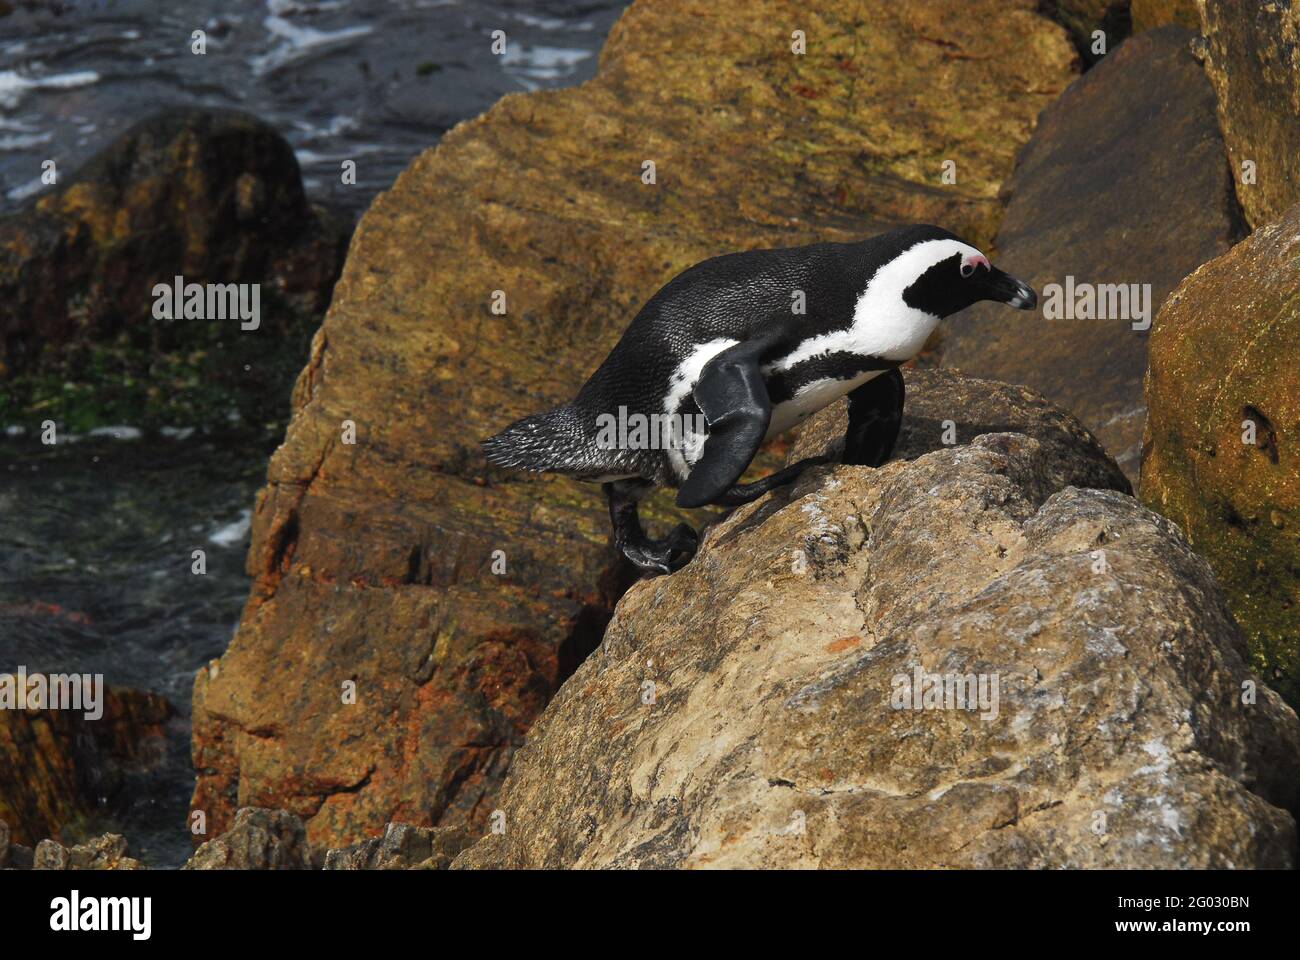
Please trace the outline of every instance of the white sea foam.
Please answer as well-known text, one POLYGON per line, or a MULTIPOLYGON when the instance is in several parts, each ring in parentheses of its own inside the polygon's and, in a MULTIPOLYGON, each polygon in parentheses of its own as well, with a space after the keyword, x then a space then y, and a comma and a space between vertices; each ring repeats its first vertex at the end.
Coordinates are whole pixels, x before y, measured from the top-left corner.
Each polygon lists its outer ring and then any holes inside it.
POLYGON ((299 26, 280 16, 271 15, 262 22, 268 31, 283 42, 264 55, 251 58, 250 63, 255 74, 261 75, 304 57, 319 48, 371 33, 374 28, 369 25, 349 27, 334 31, 323 31, 311 27, 299 26))
POLYGON ((14 70, 0 71, 0 107, 7 109, 15 109, 25 95, 32 90, 68 89, 93 84, 99 81, 100 75, 94 71, 80 71, 34 78, 24 77, 14 70))
POLYGON ((348 145, 346 149, 332 152, 320 152, 305 148, 295 148, 295 154, 301 167, 327 163, 333 163, 345 159, 354 159, 359 156, 383 151, 382 145, 374 144, 357 143, 348 145))
POLYGON ((209 535, 209 541, 219 546, 230 547, 240 544, 248 534, 251 528, 251 511, 245 509, 237 520, 220 528, 209 535))
POLYGON ((567 25, 565 21, 561 19, 535 16, 519 11, 510 11, 504 15, 510 16, 527 26, 533 27, 542 30, 555 30, 563 28, 567 25))
POLYGON ((110 425, 93 428, 87 435, 94 438, 110 438, 120 440, 139 440, 144 434, 139 428, 128 425, 110 425))
POLYGON ((333 0, 333 2, 298 2, 298 0, 266 0, 266 6, 269 13, 276 16, 285 16, 293 13, 326 11, 339 9, 348 5, 342 0, 333 0))
POLYGON ((520 44, 508 44, 502 59, 502 66, 506 73, 513 77, 527 90, 537 90, 541 85, 538 81, 555 80, 572 74, 579 63, 591 57, 592 51, 571 48, 542 46, 524 46, 520 44))
POLYGON ((8 151, 28 149, 51 140, 53 135, 50 131, 43 134, 22 134, 10 136, 0 136, 0 151, 8 151))
POLYGON ((47 186, 41 177, 36 177, 26 183, 13 187, 6 192, 7 199, 16 202, 20 202, 39 193, 47 186))

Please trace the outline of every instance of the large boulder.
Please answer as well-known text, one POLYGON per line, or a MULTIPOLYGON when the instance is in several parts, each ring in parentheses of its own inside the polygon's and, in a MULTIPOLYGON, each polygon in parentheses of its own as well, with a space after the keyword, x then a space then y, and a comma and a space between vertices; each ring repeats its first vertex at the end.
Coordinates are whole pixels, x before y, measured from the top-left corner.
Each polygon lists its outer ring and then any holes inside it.
POLYGON ((1192 35, 1179 27, 1168 27, 1134 36, 1079 80, 1045 112, 1007 187, 1011 199, 996 243, 1000 266, 1030 281, 1041 294, 1036 312, 1012 313, 1003 305, 981 304, 947 322, 942 329, 941 362, 970 374, 1026 384, 1074 413, 1095 432, 1132 480, 1137 480, 1144 409, 1142 390, 1149 324, 1160 303, 1190 271, 1226 250, 1240 232, 1224 148, 1215 120, 1213 91, 1187 47, 1192 35), (1132 299, 1127 310, 1106 307, 1107 318, 1092 318, 1070 293, 1104 285, 1138 285, 1147 311, 1142 319, 1132 299), (1051 298, 1047 285, 1056 284, 1060 295, 1051 298), (1071 311, 1056 310, 1068 299, 1071 311))
POLYGON ((1188 277, 1161 308, 1151 339, 1151 364, 1146 386, 1148 407, 1141 489, 1145 503, 1181 524, 1192 544, 1210 561, 1251 644, 1257 669, 1294 704, 1300 703, 1300 377, 1300 208, 1298 204, 1277 222, 1257 229, 1248 239, 1188 277))
POLYGON ((89 720, 83 711, 63 709, 0 709, 0 820, 7 823, 14 842, 32 846, 44 838, 60 837, 69 826, 75 836, 81 823, 100 811, 102 804, 117 797, 129 778, 160 768, 166 757, 166 725, 174 714, 174 707, 161 695, 122 688, 106 688, 101 717, 89 720))
POLYGON ((173 109, 138 123, 75 173, 58 168, 58 186, 0 222, 0 422, 34 426, 47 417, 78 430, 98 421, 195 424, 226 420, 234 407, 257 426, 284 413, 284 400, 340 270, 350 224, 306 201, 293 149, 274 129, 249 116, 229 111, 173 109), (259 327, 242 330, 240 317, 159 319, 155 314, 155 285, 174 285, 177 275, 187 284, 259 284, 259 327))
POLYGON ((1205 68, 1218 96, 1219 117, 1238 184, 1238 197, 1253 228, 1275 220, 1300 199, 1300 9, 1289 2, 1243 2, 1239 0, 1199 0, 1205 44, 1205 68), (1243 163, 1251 163, 1253 182, 1246 182, 1243 163))
MULTIPOLYGON (((949 3, 817 0, 793 8, 777 0, 668 0, 633 5, 611 32, 597 77, 579 88, 506 97, 484 116, 456 127, 377 199, 357 229, 334 300, 295 390, 293 419, 257 502, 248 563, 254 586, 231 649, 196 679, 194 709, 195 805, 218 831, 242 804, 284 807, 303 817, 313 844, 335 848, 380 833, 389 822, 483 828, 510 756, 555 690, 595 645, 630 573, 609 547, 608 521, 597 490, 565 480, 487 472, 477 443, 515 418, 572 395, 653 291, 690 263, 730 250, 859 237, 900 221, 938 221, 977 241, 991 239, 1000 213, 997 190, 1039 112, 1073 78, 1076 57, 1060 27, 1038 16, 1033 0, 975 0, 956 18, 949 3), (957 184, 941 183, 946 159, 958 162, 957 184)), ((651 523, 670 518, 662 505, 650 504, 651 523)))
POLYGON ((1300 720, 1250 672, 1242 639, 1208 567, 1173 524, 1116 490, 1083 487, 1117 471, 1079 424, 1040 416, 1041 401, 999 384, 965 383, 963 405, 944 399, 945 380, 909 378, 923 410, 950 408, 961 443, 948 447, 929 413, 905 422, 904 455, 881 468, 826 466, 710 527, 698 556, 679 573, 635 584, 623 597, 599 649, 576 671, 537 721, 502 790, 497 828, 460 856, 454 867, 837 867, 841 868, 1292 867, 1297 863, 1295 811, 1300 800, 1300 720), (999 420, 1014 432, 971 434, 999 420))

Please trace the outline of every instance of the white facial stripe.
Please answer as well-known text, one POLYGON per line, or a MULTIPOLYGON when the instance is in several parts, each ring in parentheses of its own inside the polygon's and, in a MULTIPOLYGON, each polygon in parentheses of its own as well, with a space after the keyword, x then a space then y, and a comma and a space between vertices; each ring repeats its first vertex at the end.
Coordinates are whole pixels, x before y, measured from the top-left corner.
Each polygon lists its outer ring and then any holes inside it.
MULTIPOLYGON (((677 413, 679 406, 691 392, 707 362, 719 353, 739 342, 731 339, 720 338, 696 346, 691 353, 679 366, 673 376, 665 399, 663 413, 671 415, 677 413)), ((673 444, 666 452, 670 465, 679 479, 685 479, 689 472, 687 462, 693 463, 700 455, 704 438, 688 428, 694 422, 689 420, 683 422, 687 429, 680 448, 673 444)))
POLYGON ((981 256, 978 250, 962 242, 950 239, 934 239, 915 244, 877 271, 856 303, 851 327, 812 338, 780 361, 778 369, 786 369, 800 362, 825 353, 843 352, 880 357, 900 362, 916 356, 939 321, 939 317, 908 306, 903 299, 903 292, 929 268, 955 254, 981 256))

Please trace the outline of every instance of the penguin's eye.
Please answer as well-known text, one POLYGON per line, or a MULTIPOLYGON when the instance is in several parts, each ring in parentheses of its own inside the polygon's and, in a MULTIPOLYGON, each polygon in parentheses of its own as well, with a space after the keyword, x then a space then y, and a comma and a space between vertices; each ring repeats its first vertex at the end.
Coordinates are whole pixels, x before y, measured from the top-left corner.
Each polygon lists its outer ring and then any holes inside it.
POLYGON ((991 269, 989 262, 982 254, 972 253, 962 258, 960 269, 961 276, 964 278, 970 278, 975 272, 978 267, 982 267, 987 270, 991 269))

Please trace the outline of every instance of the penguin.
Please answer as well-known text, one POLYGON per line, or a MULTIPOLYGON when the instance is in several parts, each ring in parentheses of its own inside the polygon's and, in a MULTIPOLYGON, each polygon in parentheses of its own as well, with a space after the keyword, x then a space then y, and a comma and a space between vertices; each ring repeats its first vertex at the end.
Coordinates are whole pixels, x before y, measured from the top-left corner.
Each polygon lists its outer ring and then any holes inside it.
POLYGON ((842 396, 850 398, 843 463, 877 467, 887 461, 899 434, 905 393, 900 367, 920 351, 941 319, 984 299, 1027 310, 1037 305, 1037 295, 1029 285, 995 267, 981 251, 940 226, 908 225, 861 241, 745 251, 710 258, 679 273, 644 304, 619 341, 570 403, 518 420, 481 444, 488 462, 506 468, 558 473, 601 484, 608 503, 615 545, 632 564, 651 573, 671 573, 688 562, 698 548, 698 533, 683 523, 662 539, 649 539, 638 518, 638 502, 655 487, 676 487, 679 507, 736 506, 753 500, 829 459, 812 457, 749 484, 738 483, 763 441, 786 431, 842 396))

